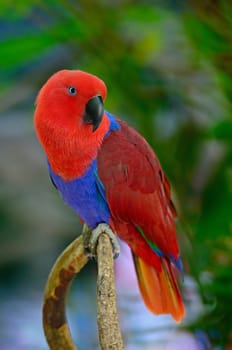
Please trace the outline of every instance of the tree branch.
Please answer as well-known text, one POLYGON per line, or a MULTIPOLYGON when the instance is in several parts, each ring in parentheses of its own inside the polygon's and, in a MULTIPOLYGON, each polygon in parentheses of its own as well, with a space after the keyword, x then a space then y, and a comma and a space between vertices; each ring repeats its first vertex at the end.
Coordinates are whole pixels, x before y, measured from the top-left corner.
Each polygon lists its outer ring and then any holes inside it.
POLYGON ((71 337, 65 314, 66 300, 70 285, 74 277, 82 268, 86 264, 88 260, 84 253, 83 242, 83 237, 80 236, 72 242, 60 255, 54 265, 49 275, 45 289, 44 295, 43 316, 43 325, 46 338, 51 350, 75 350, 77 349, 74 344, 71 337))
MULTIPOLYGON (((87 263, 88 259, 84 251, 83 242, 83 235, 85 240, 90 231, 84 224, 83 234, 75 240, 63 251, 55 263, 49 275, 45 289, 44 295, 43 316, 43 325, 46 338, 51 350, 77 350, 72 340, 65 314, 66 300, 70 285, 74 277, 81 269, 87 263)), ((124 348, 118 320, 116 301, 116 294, 114 280, 114 269, 112 247, 109 237, 103 232, 99 237, 97 247, 98 274, 97 285, 98 324, 100 345, 102 350, 123 350, 124 348)))
POLYGON ((124 347, 119 325, 116 302, 116 294, 114 278, 114 264, 113 259, 112 246, 109 237, 103 232, 99 237, 97 246, 98 266, 97 294, 98 317, 97 315, 99 334, 99 339, 102 350, 123 350, 124 347))

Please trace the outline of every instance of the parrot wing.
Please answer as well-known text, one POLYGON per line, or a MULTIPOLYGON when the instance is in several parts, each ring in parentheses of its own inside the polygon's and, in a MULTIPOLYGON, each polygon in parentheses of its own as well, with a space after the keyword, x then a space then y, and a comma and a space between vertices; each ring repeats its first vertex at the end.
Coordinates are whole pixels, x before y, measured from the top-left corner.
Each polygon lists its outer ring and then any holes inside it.
POLYGON ((113 219, 133 224, 143 233, 148 241, 154 244, 165 256, 174 258, 174 260, 178 259, 179 251, 176 235, 174 220, 176 213, 174 206, 170 198, 170 186, 157 158, 153 151, 143 137, 139 135, 136 131, 123 122, 118 120, 121 128, 117 131, 112 132, 104 141, 98 155, 98 169, 99 177, 103 183, 113 219))
POLYGON ((114 131, 105 139, 98 154, 98 175, 104 186, 107 200, 111 213, 113 225, 119 237, 128 243, 132 250, 140 291, 147 307, 155 314, 171 314, 178 323, 184 317, 184 307, 173 269, 173 263, 182 273, 182 268, 177 240, 174 220, 176 212, 170 197, 170 186, 167 179, 155 154, 143 137, 122 121, 117 120, 120 125, 120 130, 114 131))

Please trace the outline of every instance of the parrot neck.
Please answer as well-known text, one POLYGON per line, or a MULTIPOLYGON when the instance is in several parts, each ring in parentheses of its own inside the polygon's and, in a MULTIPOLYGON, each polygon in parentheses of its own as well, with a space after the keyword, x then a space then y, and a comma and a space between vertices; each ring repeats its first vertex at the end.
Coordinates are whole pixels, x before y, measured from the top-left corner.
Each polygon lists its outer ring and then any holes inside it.
POLYGON ((90 127, 88 130, 81 130, 77 129, 69 130, 66 129, 57 131, 56 129, 50 130, 46 138, 40 139, 44 147, 53 172, 60 176, 65 180, 72 180, 82 176, 87 170, 96 157, 105 135, 107 134, 110 128, 110 119, 104 114, 100 127, 93 133, 90 127))
POLYGON ((53 172, 61 177, 65 180, 72 180, 83 176, 97 156, 97 154, 105 137, 109 135, 111 131, 121 129, 115 118, 109 112, 105 111, 102 121, 98 129, 94 133, 90 128, 82 130, 75 128, 58 130, 54 128, 49 128, 45 134, 43 131, 43 126, 38 127, 37 130, 39 138, 46 152, 49 163, 53 172))

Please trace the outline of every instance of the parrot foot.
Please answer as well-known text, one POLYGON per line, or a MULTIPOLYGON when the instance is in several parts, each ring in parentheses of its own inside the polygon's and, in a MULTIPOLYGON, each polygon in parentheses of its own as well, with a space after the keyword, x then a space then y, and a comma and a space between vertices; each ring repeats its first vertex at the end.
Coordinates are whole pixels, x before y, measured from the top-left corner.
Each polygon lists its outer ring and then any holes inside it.
POLYGON ((120 252, 120 247, 115 235, 111 229, 108 225, 104 223, 100 223, 95 229, 91 231, 88 228, 88 231, 85 227, 83 231, 84 237, 84 246, 87 253, 89 257, 96 257, 96 249, 99 237, 102 233, 105 233, 109 238, 111 242, 113 251, 114 259, 118 257, 120 252))

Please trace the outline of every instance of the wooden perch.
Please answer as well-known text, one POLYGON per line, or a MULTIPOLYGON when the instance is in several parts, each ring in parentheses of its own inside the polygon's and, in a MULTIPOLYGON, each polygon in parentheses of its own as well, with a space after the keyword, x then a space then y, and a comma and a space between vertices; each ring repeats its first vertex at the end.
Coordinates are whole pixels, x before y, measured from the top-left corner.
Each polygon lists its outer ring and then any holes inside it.
MULTIPOLYGON (((65 314, 66 300, 70 285, 74 277, 81 269, 87 263, 88 259, 84 251, 83 242, 83 236, 81 235, 68 246, 58 258, 53 267, 48 278, 44 294, 43 319, 43 325, 46 338, 51 350, 78 350, 72 340, 65 314)), ((111 242, 107 235, 103 233, 99 236, 97 248, 98 274, 97 287, 98 323, 100 344, 102 350, 123 350, 124 348, 120 331, 118 320, 116 304, 116 296, 114 280, 114 268, 111 242)), ((85 226, 84 231, 88 230, 85 226)))
POLYGON ((66 319, 65 313, 66 301, 70 285, 74 277, 82 268, 86 264, 88 260, 84 252, 82 235, 80 236, 69 245, 61 254, 56 261, 49 275, 45 289, 44 295, 43 316, 43 325, 46 338, 51 350, 77 350, 72 340, 66 319))
POLYGON ((109 237, 103 232, 99 237, 97 246, 98 268, 97 293, 97 297, 98 317, 97 315, 99 334, 99 338, 100 344, 102 349, 107 350, 123 350, 124 348, 118 318, 116 300, 116 294, 114 278, 114 263, 113 259, 112 246, 109 237))

